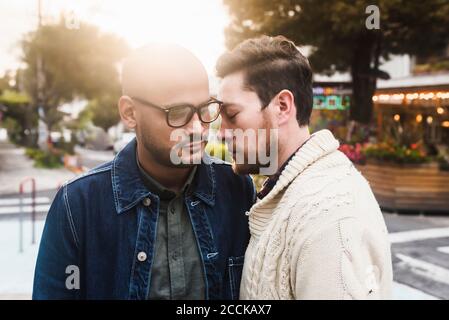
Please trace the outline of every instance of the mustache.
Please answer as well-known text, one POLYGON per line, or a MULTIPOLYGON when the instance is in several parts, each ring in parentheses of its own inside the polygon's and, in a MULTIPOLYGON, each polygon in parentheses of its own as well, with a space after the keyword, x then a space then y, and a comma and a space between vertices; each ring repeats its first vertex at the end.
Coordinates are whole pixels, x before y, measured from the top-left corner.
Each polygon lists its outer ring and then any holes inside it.
POLYGON ((183 135, 182 138, 177 143, 177 144, 179 147, 183 147, 191 144, 198 143, 200 142, 205 143, 209 142, 209 134, 205 133, 201 134, 202 133, 191 133, 193 134, 183 135))

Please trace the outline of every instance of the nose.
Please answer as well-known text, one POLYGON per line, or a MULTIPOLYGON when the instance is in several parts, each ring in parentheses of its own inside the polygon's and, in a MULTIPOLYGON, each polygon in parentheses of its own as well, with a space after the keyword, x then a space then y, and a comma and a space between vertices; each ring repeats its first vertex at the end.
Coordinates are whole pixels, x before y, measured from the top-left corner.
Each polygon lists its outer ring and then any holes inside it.
POLYGON ((202 137, 205 132, 206 128, 205 124, 201 122, 197 113, 195 113, 190 121, 184 128, 187 134, 190 135, 198 135, 202 137))

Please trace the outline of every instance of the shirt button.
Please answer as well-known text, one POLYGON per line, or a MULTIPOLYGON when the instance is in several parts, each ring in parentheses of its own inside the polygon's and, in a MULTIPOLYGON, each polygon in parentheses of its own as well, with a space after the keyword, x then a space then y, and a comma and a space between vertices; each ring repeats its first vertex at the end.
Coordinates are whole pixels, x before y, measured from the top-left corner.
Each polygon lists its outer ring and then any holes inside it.
POLYGON ((147 254, 146 253, 142 251, 143 252, 139 252, 137 256, 137 258, 140 262, 144 262, 147 258, 147 254))
POLYGON ((144 198, 143 201, 143 205, 147 207, 150 206, 151 202, 151 199, 149 198, 144 198))
POLYGON ((176 252, 175 251, 172 255, 172 259, 176 261, 178 257, 176 252))

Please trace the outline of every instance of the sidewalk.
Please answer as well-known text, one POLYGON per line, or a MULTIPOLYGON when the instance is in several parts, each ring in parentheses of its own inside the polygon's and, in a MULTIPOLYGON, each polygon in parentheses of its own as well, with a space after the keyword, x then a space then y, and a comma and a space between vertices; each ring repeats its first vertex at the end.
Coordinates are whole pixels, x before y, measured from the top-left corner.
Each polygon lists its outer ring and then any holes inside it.
MULTIPOLYGON (((19 193, 19 185, 26 177, 34 177, 36 180, 36 190, 41 190, 56 189, 59 185, 75 176, 74 173, 64 168, 58 169, 42 169, 34 168, 32 160, 26 157, 24 148, 20 148, 8 142, 0 142, 0 195, 15 193, 19 193)), ((29 192, 29 185, 25 186, 25 191, 29 192)))

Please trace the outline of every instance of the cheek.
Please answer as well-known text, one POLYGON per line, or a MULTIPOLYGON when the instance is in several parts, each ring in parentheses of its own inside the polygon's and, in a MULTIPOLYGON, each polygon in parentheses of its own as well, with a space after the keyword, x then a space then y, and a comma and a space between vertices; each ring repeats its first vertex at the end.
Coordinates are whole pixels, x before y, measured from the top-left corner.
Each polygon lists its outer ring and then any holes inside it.
POLYGON ((137 126, 136 131, 143 135, 147 141, 152 141, 153 144, 158 145, 167 145, 170 141, 170 134, 172 130, 164 121, 157 119, 146 118, 142 118, 137 121, 137 126))
POLYGON ((252 113, 248 112, 249 113, 243 113, 239 116, 237 121, 241 124, 239 127, 245 130, 254 130, 256 134, 258 129, 263 129, 264 127, 264 120, 260 112, 256 113, 252 113))

